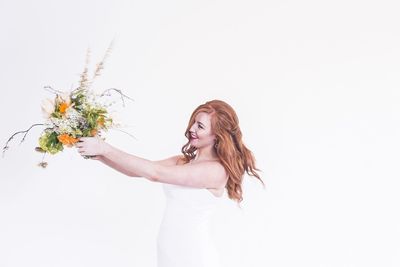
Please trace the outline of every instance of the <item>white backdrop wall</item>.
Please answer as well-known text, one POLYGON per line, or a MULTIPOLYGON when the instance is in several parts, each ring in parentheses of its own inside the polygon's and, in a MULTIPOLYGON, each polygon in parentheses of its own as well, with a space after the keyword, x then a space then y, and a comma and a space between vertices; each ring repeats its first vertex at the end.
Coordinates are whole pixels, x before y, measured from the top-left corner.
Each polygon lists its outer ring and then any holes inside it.
MULTIPOLYGON (((84 64, 86 48, 92 49, 91 68, 100 60, 112 39, 116 42, 102 74, 94 84, 99 91, 112 87, 120 88, 135 100, 120 108, 117 115, 137 140, 117 131, 109 131, 108 142, 131 153, 154 160, 178 154, 185 141, 183 134, 192 110, 209 99, 223 99, 237 110, 246 143, 256 156, 266 188, 253 178, 245 176, 242 210, 232 200, 224 199, 214 219, 211 229, 225 266, 273 267, 400 266, 399 162, 400 158, 400 39, 399 1, 229 1, 225 0, 209 1, 10 1, 0 0, 0 74, 1 88, 0 107, 1 125, 0 140, 4 143, 12 133, 42 120, 40 106, 42 99, 52 96, 42 88, 47 85, 66 91, 77 85, 84 64)), ((49 165, 45 170, 36 166, 42 157, 33 150, 41 130, 35 128, 19 146, 19 138, 14 139, 10 149, 0 161, 0 267, 61 267, 156 266, 156 237, 165 202, 161 185, 144 179, 127 177, 97 162, 82 159, 73 148, 48 159, 49 165)))

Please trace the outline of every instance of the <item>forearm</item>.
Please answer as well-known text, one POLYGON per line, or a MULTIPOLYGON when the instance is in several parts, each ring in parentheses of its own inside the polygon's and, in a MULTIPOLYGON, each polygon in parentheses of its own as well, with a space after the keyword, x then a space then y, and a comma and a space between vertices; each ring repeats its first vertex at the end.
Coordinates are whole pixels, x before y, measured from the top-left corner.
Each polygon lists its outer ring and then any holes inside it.
POLYGON ((133 177, 141 177, 135 173, 130 172, 128 169, 123 166, 118 166, 120 165, 116 164, 107 158, 103 156, 98 156, 99 159, 97 159, 106 165, 128 176, 133 177))
POLYGON ((150 180, 154 180, 157 164, 149 160, 141 158, 125 152, 121 150, 106 143, 106 147, 103 154, 101 155, 100 159, 102 162, 120 172, 132 177, 142 177, 146 178, 150 180))

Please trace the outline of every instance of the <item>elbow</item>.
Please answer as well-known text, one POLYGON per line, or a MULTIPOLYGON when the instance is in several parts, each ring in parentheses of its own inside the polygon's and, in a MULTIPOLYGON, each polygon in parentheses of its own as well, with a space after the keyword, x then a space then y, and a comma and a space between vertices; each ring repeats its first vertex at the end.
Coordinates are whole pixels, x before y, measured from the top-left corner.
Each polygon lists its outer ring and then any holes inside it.
POLYGON ((157 180, 152 177, 146 177, 138 175, 134 173, 125 173, 128 177, 137 178, 144 178, 148 179, 148 180, 153 182, 157 182, 157 180))
POLYGON ((154 182, 161 182, 161 177, 163 176, 162 174, 164 170, 162 169, 164 169, 162 165, 155 164, 153 169, 152 167, 150 172, 149 170, 149 172, 146 178, 151 181, 154 182))
POLYGON ((137 177, 139 176, 134 173, 124 173, 129 177, 137 177))
POLYGON ((159 179, 155 176, 148 176, 150 177, 146 177, 149 181, 154 182, 159 182, 159 179))

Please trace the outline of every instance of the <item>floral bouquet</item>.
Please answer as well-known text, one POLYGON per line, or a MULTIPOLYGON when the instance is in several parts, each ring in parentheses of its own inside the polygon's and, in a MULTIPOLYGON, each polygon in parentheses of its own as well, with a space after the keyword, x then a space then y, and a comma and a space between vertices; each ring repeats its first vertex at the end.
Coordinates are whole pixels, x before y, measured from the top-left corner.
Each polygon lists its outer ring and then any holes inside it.
POLYGON ((47 167, 47 162, 43 161, 46 153, 54 154, 63 151, 64 147, 71 147, 78 141, 80 137, 87 137, 100 136, 102 131, 106 131, 111 128, 115 128, 117 125, 110 116, 109 107, 115 103, 115 101, 110 103, 105 100, 106 96, 111 96, 111 92, 117 92, 120 96, 123 103, 125 98, 131 99, 123 94, 121 90, 113 88, 107 89, 99 95, 90 89, 94 79, 98 76, 103 68, 105 60, 111 50, 111 44, 102 61, 97 63, 93 78, 89 79, 88 75, 89 49, 87 53, 85 69, 80 76, 79 86, 72 91, 66 92, 56 90, 49 86, 44 87, 49 91, 55 95, 53 99, 45 99, 42 104, 42 109, 45 119, 45 123, 35 124, 31 125, 27 130, 14 133, 8 140, 3 148, 3 157, 5 152, 9 148, 8 144, 16 135, 24 133, 21 143, 23 142, 26 136, 31 129, 36 126, 44 126, 45 128, 38 140, 38 146, 34 149, 38 152, 44 153, 42 161, 38 165, 44 168, 47 167))

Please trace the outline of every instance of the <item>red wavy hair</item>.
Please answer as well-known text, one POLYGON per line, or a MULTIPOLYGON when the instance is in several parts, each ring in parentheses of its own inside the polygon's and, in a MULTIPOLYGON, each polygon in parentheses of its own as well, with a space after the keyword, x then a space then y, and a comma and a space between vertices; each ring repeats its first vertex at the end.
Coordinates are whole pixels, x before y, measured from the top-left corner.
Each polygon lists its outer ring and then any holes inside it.
POLYGON ((189 130, 195 120, 196 115, 200 112, 205 112, 211 115, 211 128, 216 137, 214 148, 218 157, 228 174, 228 180, 226 186, 229 198, 239 203, 243 200, 242 182, 245 172, 249 175, 259 179, 265 188, 265 185, 257 171, 261 171, 255 165, 255 159, 253 154, 244 144, 242 140, 242 133, 239 126, 239 121, 235 111, 230 105, 223 101, 219 100, 211 100, 197 107, 193 112, 190 118, 185 134, 188 141, 181 149, 184 156, 184 162, 186 163, 195 158, 197 148, 190 145, 190 135, 189 130))

